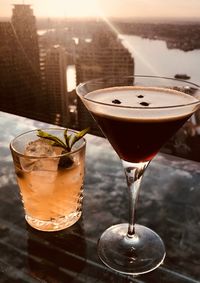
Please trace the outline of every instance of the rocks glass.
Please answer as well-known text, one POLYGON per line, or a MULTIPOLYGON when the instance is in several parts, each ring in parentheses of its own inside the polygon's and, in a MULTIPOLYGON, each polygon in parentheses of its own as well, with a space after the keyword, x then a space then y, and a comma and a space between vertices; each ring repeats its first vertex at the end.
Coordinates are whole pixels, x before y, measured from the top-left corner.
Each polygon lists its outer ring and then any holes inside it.
MULTIPOLYGON (((25 219, 33 228, 44 231, 56 231, 64 229, 72 225, 80 218, 82 211, 83 188, 84 174, 86 141, 83 137, 75 144, 70 152, 64 153, 61 148, 54 146, 37 136, 37 130, 33 130, 22 134, 12 140, 10 146, 14 164, 15 170, 25 212, 25 219)), ((63 138, 64 129, 46 129, 47 133, 63 138)), ((70 134, 75 134, 71 130, 70 134)))

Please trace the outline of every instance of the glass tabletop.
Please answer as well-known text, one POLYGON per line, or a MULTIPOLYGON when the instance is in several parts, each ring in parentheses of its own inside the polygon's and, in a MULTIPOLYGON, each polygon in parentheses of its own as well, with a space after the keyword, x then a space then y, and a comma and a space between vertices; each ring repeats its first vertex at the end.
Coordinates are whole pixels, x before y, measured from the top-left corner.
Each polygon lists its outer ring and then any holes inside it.
POLYGON ((50 233, 37 231, 26 224, 16 181, 9 148, 9 143, 12 138, 23 131, 36 128, 50 127, 51 125, 29 119, 0 112, 0 158, 1 162, 0 169, 0 251, 0 282, 60 282, 113 282, 160 283, 164 282, 169 283, 190 283, 200 282, 200 246, 199 241, 200 209, 199 205, 200 189, 200 168, 199 163, 165 154, 159 154, 150 164, 146 171, 137 208, 137 223, 148 226, 159 234, 165 243, 167 255, 163 264, 156 270, 150 273, 136 277, 122 275, 109 269, 102 264, 98 257, 96 249, 98 240, 103 231, 110 226, 118 223, 127 222, 127 198, 124 177, 118 157, 113 151, 107 141, 103 138, 87 135, 86 168, 85 188, 84 193, 83 214, 80 220, 73 226, 62 231, 50 233))

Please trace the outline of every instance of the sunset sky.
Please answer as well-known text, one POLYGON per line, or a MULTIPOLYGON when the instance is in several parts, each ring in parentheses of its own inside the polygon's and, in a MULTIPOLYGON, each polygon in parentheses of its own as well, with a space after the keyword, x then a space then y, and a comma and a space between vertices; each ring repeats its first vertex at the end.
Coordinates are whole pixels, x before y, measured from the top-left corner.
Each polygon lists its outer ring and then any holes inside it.
POLYGON ((31 4, 34 10, 34 14, 38 17, 80 17, 101 16, 110 17, 133 18, 165 17, 186 18, 191 18, 200 19, 200 0, 127 0, 29 0, 25 1, 9 0, 0 0, 0 17, 11 16, 12 10, 12 4, 31 4))

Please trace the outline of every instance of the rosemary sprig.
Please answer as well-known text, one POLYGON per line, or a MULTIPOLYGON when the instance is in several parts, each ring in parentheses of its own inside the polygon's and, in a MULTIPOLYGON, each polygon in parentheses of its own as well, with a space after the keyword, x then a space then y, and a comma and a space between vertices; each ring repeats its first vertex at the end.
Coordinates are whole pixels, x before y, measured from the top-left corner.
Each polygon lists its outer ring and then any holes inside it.
POLYGON ((74 144, 84 136, 89 130, 89 128, 87 128, 79 132, 72 134, 68 134, 68 129, 65 129, 64 131, 63 140, 59 138, 58 137, 43 131, 39 129, 37 132, 37 136, 48 140, 51 142, 52 146, 56 146, 60 147, 64 149, 64 152, 70 152, 74 144))

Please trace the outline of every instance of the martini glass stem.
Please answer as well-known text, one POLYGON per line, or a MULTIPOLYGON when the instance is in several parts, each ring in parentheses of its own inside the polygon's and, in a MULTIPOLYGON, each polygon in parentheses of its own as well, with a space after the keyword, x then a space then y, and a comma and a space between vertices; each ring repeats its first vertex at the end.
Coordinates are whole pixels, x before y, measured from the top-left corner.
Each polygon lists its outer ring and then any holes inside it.
POLYGON ((129 198, 129 220, 127 236, 129 238, 133 238, 135 234, 135 215, 137 202, 139 194, 140 186, 141 182, 144 172, 147 167, 150 161, 146 162, 133 163, 122 160, 123 167, 124 169, 127 182, 129 198))

